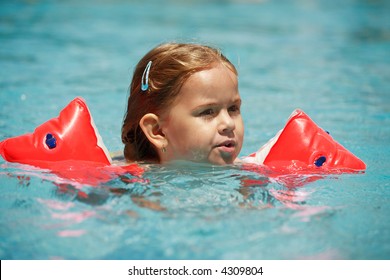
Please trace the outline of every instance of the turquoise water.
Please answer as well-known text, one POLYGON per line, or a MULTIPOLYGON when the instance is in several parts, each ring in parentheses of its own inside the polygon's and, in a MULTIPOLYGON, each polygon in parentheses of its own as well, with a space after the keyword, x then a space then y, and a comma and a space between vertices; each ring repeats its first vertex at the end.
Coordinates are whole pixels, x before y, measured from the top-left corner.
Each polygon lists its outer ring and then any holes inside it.
POLYGON ((237 167, 208 166, 185 163, 167 166, 153 166, 144 175, 145 181, 129 183, 118 179, 97 186, 61 184, 55 175, 0 160, 0 259, 390 259, 389 159, 390 155, 390 37, 389 2, 384 0, 310 1, 102 1, 0 1, 0 140, 32 131, 36 126, 53 117, 75 96, 82 96, 86 101, 107 147, 112 151, 121 150, 120 131, 132 70, 142 55, 157 44, 173 40, 205 43, 220 47, 239 70, 246 132, 242 156, 255 151, 280 129, 295 108, 301 108, 343 145, 365 161, 368 167, 364 174, 331 175, 290 189, 273 181, 268 182, 264 175, 242 170, 237 167), (251 186, 244 186, 251 179, 251 186))

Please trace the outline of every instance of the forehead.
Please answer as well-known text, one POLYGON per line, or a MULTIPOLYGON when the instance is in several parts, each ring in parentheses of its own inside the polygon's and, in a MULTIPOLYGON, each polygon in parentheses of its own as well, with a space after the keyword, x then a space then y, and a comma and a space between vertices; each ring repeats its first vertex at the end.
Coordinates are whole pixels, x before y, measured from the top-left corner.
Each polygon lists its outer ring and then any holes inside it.
POLYGON ((176 101, 179 102, 194 100, 213 99, 218 99, 235 98, 239 96, 238 89, 238 82, 237 75, 225 65, 219 63, 212 67, 195 73, 189 77, 183 85, 176 101))
POLYGON ((236 74, 226 66, 221 63, 219 63, 214 66, 208 69, 203 70, 195 73, 189 77, 185 83, 184 82, 183 88, 190 87, 200 87, 198 88, 204 87, 213 88, 237 86, 238 83, 236 74))

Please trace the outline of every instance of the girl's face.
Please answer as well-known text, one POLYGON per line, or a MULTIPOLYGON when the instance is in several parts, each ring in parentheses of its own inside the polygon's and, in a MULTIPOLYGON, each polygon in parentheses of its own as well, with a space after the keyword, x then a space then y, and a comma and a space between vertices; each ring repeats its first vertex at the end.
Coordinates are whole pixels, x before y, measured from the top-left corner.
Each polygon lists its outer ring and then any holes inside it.
POLYGON ((191 75, 183 85, 178 96, 161 124, 161 130, 167 140, 166 150, 163 160, 167 161, 174 160, 187 160, 199 162, 208 162, 221 165, 233 163, 237 157, 242 147, 244 131, 243 123, 240 110, 241 102, 240 96, 238 90, 238 85, 237 76, 223 64, 216 64, 213 68, 201 71, 191 75))

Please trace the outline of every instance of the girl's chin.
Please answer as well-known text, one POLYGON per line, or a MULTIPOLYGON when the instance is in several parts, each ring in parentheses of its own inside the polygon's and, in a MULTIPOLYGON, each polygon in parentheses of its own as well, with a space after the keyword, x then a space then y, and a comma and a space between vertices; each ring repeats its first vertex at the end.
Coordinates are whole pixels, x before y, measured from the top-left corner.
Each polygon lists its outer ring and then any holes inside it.
POLYGON ((228 151, 230 152, 223 152, 211 153, 208 155, 203 154, 199 152, 195 153, 193 151, 191 155, 188 155, 179 157, 175 157, 168 159, 167 159, 163 162, 167 163, 170 162, 183 161, 187 161, 197 163, 203 163, 215 165, 228 165, 238 163, 241 161, 237 158, 236 153, 232 152, 228 151))
POLYGON ((222 157, 211 159, 210 158, 209 163, 217 165, 225 165, 234 164, 236 161, 236 157, 234 156, 230 156, 228 157, 222 157))

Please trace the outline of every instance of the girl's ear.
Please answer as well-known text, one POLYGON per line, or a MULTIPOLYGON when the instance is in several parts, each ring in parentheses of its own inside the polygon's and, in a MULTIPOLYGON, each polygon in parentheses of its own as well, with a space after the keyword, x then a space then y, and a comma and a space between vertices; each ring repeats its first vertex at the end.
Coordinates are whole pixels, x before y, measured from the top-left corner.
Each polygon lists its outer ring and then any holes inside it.
POLYGON ((148 139, 157 149, 157 150, 161 150, 165 146, 167 141, 165 136, 162 131, 160 125, 160 120, 158 116, 152 113, 148 113, 143 116, 140 121, 139 124, 145 135, 148 139))

